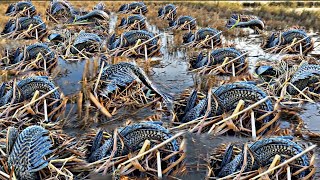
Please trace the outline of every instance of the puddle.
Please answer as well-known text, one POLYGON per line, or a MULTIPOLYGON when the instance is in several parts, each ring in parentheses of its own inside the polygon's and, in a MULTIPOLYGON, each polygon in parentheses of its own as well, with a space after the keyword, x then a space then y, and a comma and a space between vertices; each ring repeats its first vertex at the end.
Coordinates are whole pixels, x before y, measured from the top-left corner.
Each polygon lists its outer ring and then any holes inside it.
POLYGON ((173 93, 175 94, 180 93, 189 87, 193 85, 192 73, 188 72, 188 67, 187 58, 185 50, 179 50, 171 52, 169 50, 169 44, 172 44, 174 36, 165 32, 163 33, 162 40, 162 45, 161 52, 163 55, 160 66, 153 67, 154 74, 150 77, 155 83, 160 84, 165 87, 168 93, 173 93))
MULTIPOLYGON (((300 112, 300 116, 303 120, 307 129, 311 131, 311 132, 318 133, 320 132, 320 103, 316 103, 318 104, 307 104, 303 106, 303 111, 300 112)), ((320 155, 320 139, 315 139, 317 140, 312 140, 312 143, 314 143, 318 145, 315 152, 316 154, 316 162, 317 171, 316 169, 315 179, 316 179, 320 178, 320 168, 319 170, 320 164, 319 165, 320 155)))
POLYGON ((110 15, 109 30, 109 34, 111 34, 115 32, 115 29, 117 25, 117 17, 116 13, 112 12, 110 15))
POLYGON ((303 108, 304 110, 302 111, 300 115, 301 117, 304 121, 306 126, 309 130, 313 132, 318 133, 320 132, 320 104, 306 104, 303 108))
POLYGON ((72 62, 68 62, 60 58, 59 59, 58 64, 60 71, 59 75, 55 78, 55 82, 56 82, 60 89, 64 94, 65 96, 79 92, 79 91, 81 87, 80 81, 82 80, 82 75, 85 64, 85 61, 72 62))

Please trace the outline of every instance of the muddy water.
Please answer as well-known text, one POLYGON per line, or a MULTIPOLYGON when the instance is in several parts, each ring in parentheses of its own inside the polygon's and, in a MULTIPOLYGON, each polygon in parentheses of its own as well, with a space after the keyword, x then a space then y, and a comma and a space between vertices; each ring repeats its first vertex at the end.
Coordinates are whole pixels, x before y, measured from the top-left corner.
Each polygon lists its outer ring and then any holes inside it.
POLYGON ((304 109, 301 113, 301 117, 304 121, 306 126, 309 130, 313 132, 320 133, 320 128, 319 130, 320 124, 320 104, 307 104, 302 108, 304 109))
POLYGON ((66 96, 79 92, 81 86, 80 82, 82 78, 83 68, 84 70, 85 61, 69 62, 59 58, 58 65, 60 72, 60 73, 56 79, 55 80, 58 85, 59 85, 60 89, 64 94, 66 96))
MULTIPOLYGON (((303 110, 300 114, 301 118, 304 120, 306 128, 312 132, 316 133, 320 133, 320 103, 316 104, 307 104, 303 106, 303 110)), ((319 179, 320 177, 320 171, 319 169, 320 165, 319 160, 320 162, 320 139, 319 138, 315 139, 309 140, 313 143, 317 144, 318 146, 316 149, 316 165, 318 168, 317 167, 316 179, 319 179)))
MULTIPOLYGON (((276 61, 280 59, 283 55, 266 53, 259 47, 262 42, 261 37, 251 36, 247 38, 237 38, 229 42, 236 43, 236 48, 245 52, 249 52, 248 57, 250 70, 252 73, 255 62, 261 59, 267 59, 272 61, 276 61)), ((320 133, 320 102, 315 104, 307 104, 303 106, 303 111, 299 114, 304 121, 307 129, 315 133, 320 133)), ((316 155, 316 167, 318 167, 316 171, 315 179, 320 179, 320 169, 319 171, 320 163, 319 164, 320 156, 320 139, 316 140, 309 140, 313 143, 317 144, 318 146, 315 151, 316 155)), ((315 48, 310 54, 314 56, 318 57, 320 53, 320 44, 318 35, 316 33, 312 33, 308 35, 310 35, 315 42, 315 48)), ((281 127, 286 128, 290 126, 290 123, 286 121, 281 121, 281 127)))
MULTIPOLYGON (((188 64, 187 49, 172 48, 174 37, 171 32, 162 32, 154 26, 149 24, 147 29, 155 33, 161 33, 161 50, 162 56, 153 58, 151 60, 160 60, 159 64, 153 66, 149 74, 150 79, 156 84, 171 94, 178 94, 194 85, 193 78, 193 73, 188 71, 188 64)), ((81 79, 85 63, 85 61, 71 62, 67 62, 64 60, 59 60, 59 67, 62 73, 55 80, 65 95, 73 94, 80 90, 81 85, 79 82, 81 79)), ((248 53, 250 71, 252 72, 255 62, 261 59, 267 59, 276 61, 280 59, 282 55, 265 53, 260 47, 262 40, 262 36, 250 35, 248 37, 231 39, 226 38, 223 42, 230 43, 234 43, 238 49, 248 53)), ((301 116, 305 121, 306 125, 311 131, 318 132, 320 131, 320 110, 319 105, 306 105, 305 110, 301 112, 301 116)), ((122 125, 127 118, 134 119, 142 119, 152 114, 148 109, 144 109, 132 115, 132 112, 123 108, 116 119, 103 124, 103 126, 110 130, 122 125)), ((198 154, 201 153, 203 158, 209 150, 210 151, 213 142, 212 139, 205 137, 207 139, 203 141, 202 146, 192 146, 188 153, 189 157, 199 157, 198 154)), ((110 29, 109 33, 113 32, 116 26, 118 17, 114 14, 111 14, 110 29)), ((191 164, 198 162, 203 163, 203 160, 195 159, 190 158, 191 164)), ((320 48, 318 47, 310 54, 320 54, 320 48)), ((319 44, 317 36, 312 37, 316 42, 316 46, 319 44)), ((202 177, 204 174, 200 171, 196 177, 202 177)), ((320 154, 320 149, 317 149, 317 154, 320 154)), ((320 177, 319 172, 317 172, 317 177, 320 177)), ((317 160, 319 160, 319 156, 317 156, 317 160)))

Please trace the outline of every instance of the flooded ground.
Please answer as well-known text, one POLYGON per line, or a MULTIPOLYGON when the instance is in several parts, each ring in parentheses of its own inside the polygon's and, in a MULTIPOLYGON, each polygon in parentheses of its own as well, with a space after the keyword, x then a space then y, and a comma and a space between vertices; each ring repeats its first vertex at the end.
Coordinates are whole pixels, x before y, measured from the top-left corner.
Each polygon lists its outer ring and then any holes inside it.
MULTIPOLYGON (((170 94, 177 95, 186 89, 194 87, 193 73, 188 70, 188 57, 187 52, 192 49, 178 48, 172 48, 175 40, 175 36, 172 32, 160 31, 156 26, 148 24, 148 30, 149 30, 155 33, 161 33, 161 50, 162 56, 153 58, 151 59, 159 62, 159 64, 153 65, 149 73, 150 79, 170 94)), ((224 43, 231 43, 236 45, 236 48, 244 52, 249 52, 248 56, 250 71, 252 74, 254 65, 258 60, 265 59, 276 61, 280 59, 283 55, 275 54, 270 54, 263 51, 260 46, 263 39, 261 36, 252 34, 247 37, 229 38, 224 38, 224 43)), ((54 79, 65 95, 69 95, 77 93, 81 87, 82 72, 86 61, 68 62, 61 59, 59 61, 60 75, 54 79)), ((211 137, 206 136, 204 137, 192 137, 201 139, 197 141, 197 146, 188 145, 188 155, 187 162, 189 162, 190 168, 189 176, 200 178, 204 177, 207 170, 204 159, 207 155, 216 139, 211 137)), ((111 131, 113 129, 123 124, 128 119, 139 121, 153 114, 154 112, 147 108, 137 111, 131 111, 127 109, 122 109, 114 119, 96 126, 101 126, 111 131)), ((320 133, 320 111, 319 104, 307 104, 301 113, 301 117, 305 122, 306 126, 310 131, 320 133)), ((316 49, 310 54, 320 54, 319 42, 317 34, 312 33, 316 49)), ((115 31, 111 28, 115 28, 117 23, 118 18, 116 14, 112 14, 111 17, 110 28, 111 26, 110 33, 115 31)), ((284 121, 283 125, 284 127, 291 126, 289 122, 284 121)), ((320 147, 317 150, 317 161, 319 162, 320 147)), ((233 138, 234 142, 248 140, 233 138)), ((320 178, 320 172, 318 169, 316 176, 320 178)), ((224 141, 220 141, 226 143, 231 141, 226 140, 224 141)), ((320 142, 311 141, 320 145, 320 142)))
MULTIPOLYGON (((167 92, 173 95, 178 95, 186 89, 194 87, 194 74, 188 70, 188 51, 192 51, 192 49, 178 48, 173 45, 176 40, 174 34, 168 31, 162 31, 152 24, 148 24, 148 30, 157 33, 161 33, 161 50, 162 56, 153 58, 150 60, 159 61, 159 63, 152 66, 148 74, 151 80, 167 92)), ((59 74, 54 80, 65 96, 70 96, 77 93, 81 88, 81 84, 82 76, 85 64, 85 61, 77 61, 73 62, 59 59, 58 64, 59 74)), ((238 140, 247 141, 247 139, 226 139, 220 141, 212 137, 204 136, 191 137, 191 134, 189 139, 196 138, 197 144, 188 146, 188 153, 187 162, 190 161, 190 168, 198 167, 194 176, 199 178, 204 177, 204 172, 207 170, 205 166, 197 166, 205 164, 204 160, 209 150, 216 147, 215 144, 220 144, 221 142, 240 141, 238 140)), ((251 34, 247 37, 243 37, 233 38, 225 37, 223 43, 231 43, 236 45, 236 48, 244 52, 249 52, 248 56, 250 72, 253 72, 253 67, 258 60, 267 59, 276 61, 280 59, 283 55, 265 53, 260 47, 263 37, 251 34)), ((126 109, 121 109, 117 116, 108 122, 103 122, 96 126, 103 126, 110 130, 120 126, 129 118, 138 121, 153 114, 148 108, 137 111, 133 111, 126 109)), ((320 104, 306 104, 300 114, 308 130, 318 133, 320 132, 320 104)), ((113 32, 119 22, 119 17, 113 12, 110 19, 110 28, 109 33, 113 32)), ((320 55, 319 38, 318 33, 312 33, 316 48, 309 54, 316 55, 320 55)), ((76 117, 76 106, 69 104, 66 111, 72 111, 69 117, 76 117)), ((317 161, 319 162, 320 147, 317 150, 317 161)), ((320 178, 320 171, 318 167, 316 176, 320 178)), ((320 138, 319 141, 311 141, 320 145, 320 138)))

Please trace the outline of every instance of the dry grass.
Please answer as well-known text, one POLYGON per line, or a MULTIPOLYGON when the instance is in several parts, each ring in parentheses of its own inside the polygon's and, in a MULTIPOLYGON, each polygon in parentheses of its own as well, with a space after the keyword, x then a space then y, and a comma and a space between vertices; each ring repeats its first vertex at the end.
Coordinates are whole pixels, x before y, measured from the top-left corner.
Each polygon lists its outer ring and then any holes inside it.
MULTIPOLYGON (((240 13, 256 15, 261 17, 266 22, 267 30, 282 29, 287 28, 293 25, 305 26, 307 29, 312 28, 316 31, 320 25, 320 13, 317 11, 308 11, 296 12, 293 8, 299 6, 295 3, 282 5, 275 4, 271 7, 270 4, 257 4, 254 9, 249 11, 245 8, 246 6, 242 4, 234 2, 207 2, 193 1, 191 2, 176 2, 174 3, 177 7, 178 16, 185 15, 189 15, 197 19, 197 22, 200 27, 212 27, 224 31, 223 36, 234 35, 243 35, 244 33, 242 30, 237 28, 226 31, 225 25, 226 21, 232 13, 240 13), (291 5, 291 9, 287 7, 291 5)), ((168 22, 157 18, 157 12, 159 8, 168 3, 173 3, 171 2, 162 1, 160 2, 146 2, 146 5, 149 7, 149 11, 146 15, 149 23, 154 25, 160 29, 168 28, 168 22)), ((49 2, 44 2, 36 1, 32 3, 36 6, 37 11, 48 25, 50 30, 52 26, 46 22, 45 12, 49 5, 49 2)), ((81 2, 77 1, 71 1, 71 4, 77 8, 80 8, 84 10, 89 10, 100 1, 81 2)), ((0 15, 2 15, 0 19, 0 30, 2 30, 9 17, 3 16, 9 3, 10 2, 0 2, 1 7, 0 11, 0 15)), ((108 10, 113 11, 117 11, 120 6, 124 2, 116 1, 117 2, 105 1, 108 10)), ((0 47, 4 46, 10 42, 1 40, 0 47)), ((127 15, 122 15, 118 17, 118 21, 123 17, 127 15)), ((182 38, 175 38, 180 42, 182 38)), ((182 32, 177 34, 183 34, 182 32)))

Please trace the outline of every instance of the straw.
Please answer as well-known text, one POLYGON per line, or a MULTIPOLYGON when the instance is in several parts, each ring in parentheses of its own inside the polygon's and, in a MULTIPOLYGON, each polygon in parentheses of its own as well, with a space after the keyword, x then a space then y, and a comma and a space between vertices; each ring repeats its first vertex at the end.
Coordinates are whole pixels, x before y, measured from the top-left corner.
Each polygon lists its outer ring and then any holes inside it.
POLYGON ((258 179, 259 178, 267 174, 272 172, 277 169, 286 165, 292 162, 298 158, 312 150, 318 146, 315 145, 313 145, 309 147, 305 149, 305 150, 298 154, 294 156, 280 164, 273 168, 269 169, 266 171, 252 178, 252 180, 258 179))

